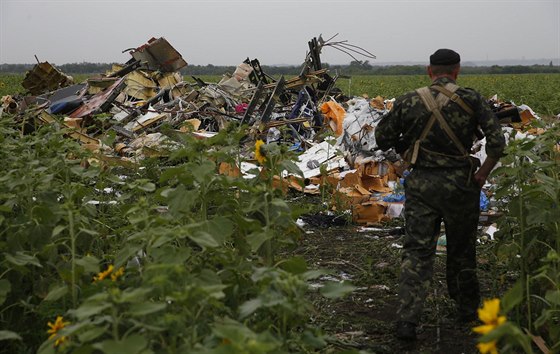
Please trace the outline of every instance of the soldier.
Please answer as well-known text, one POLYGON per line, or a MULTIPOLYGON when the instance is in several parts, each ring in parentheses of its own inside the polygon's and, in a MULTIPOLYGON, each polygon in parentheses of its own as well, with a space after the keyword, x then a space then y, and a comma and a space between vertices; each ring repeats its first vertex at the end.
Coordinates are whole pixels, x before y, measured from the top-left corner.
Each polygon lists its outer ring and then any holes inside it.
POLYGON ((451 49, 440 49, 430 56, 430 65, 426 68, 433 85, 406 94, 397 98, 391 111, 382 119, 374 131, 378 147, 383 150, 393 148, 411 164, 411 172, 405 180, 405 234, 398 296, 399 300, 396 335, 401 340, 416 340, 416 327, 419 322, 425 296, 431 281, 436 246, 442 220, 445 226, 447 245, 446 277, 449 296, 456 302, 459 320, 470 321, 475 319, 480 300, 478 279, 476 273, 476 234, 479 215, 479 205, 480 191, 490 173, 503 153, 505 143, 499 122, 483 97, 473 89, 460 87, 455 84, 460 68, 460 55, 451 49), (486 138, 486 159, 480 168, 477 159, 470 156, 474 136, 481 129, 486 138))

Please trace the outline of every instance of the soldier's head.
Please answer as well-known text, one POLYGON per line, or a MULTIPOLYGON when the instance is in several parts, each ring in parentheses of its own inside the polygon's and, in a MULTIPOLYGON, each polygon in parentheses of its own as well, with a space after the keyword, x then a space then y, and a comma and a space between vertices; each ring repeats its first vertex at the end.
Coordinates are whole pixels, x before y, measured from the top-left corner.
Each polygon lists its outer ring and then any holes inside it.
POLYGON ((432 80, 440 77, 447 76, 453 78, 454 80, 457 78, 460 68, 460 55, 456 52, 450 49, 439 49, 430 56, 430 64, 428 67, 428 74, 432 80))

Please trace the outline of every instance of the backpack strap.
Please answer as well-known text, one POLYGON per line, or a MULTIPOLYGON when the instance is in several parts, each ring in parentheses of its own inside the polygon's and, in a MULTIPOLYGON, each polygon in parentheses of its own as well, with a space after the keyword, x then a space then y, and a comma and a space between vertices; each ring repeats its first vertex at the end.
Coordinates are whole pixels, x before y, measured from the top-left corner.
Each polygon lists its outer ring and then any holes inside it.
MULTIPOLYGON (((455 145, 459 151, 464 157, 468 157, 470 153, 468 153, 463 145, 452 130, 443 116, 438 105, 436 101, 431 93, 430 88, 426 87, 421 88, 416 90, 421 99, 428 110, 437 119, 440 126, 445 132, 449 137, 455 145)), ((419 144, 419 139, 415 142, 415 146, 419 144)), ((419 152, 415 151, 416 155, 419 152)))

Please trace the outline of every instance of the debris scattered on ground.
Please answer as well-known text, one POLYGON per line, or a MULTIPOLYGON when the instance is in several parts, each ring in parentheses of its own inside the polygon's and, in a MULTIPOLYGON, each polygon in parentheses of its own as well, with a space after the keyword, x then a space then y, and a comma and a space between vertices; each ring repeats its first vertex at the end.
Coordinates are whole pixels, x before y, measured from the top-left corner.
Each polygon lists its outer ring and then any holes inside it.
MULTIPOLYGON (((320 194, 323 187, 332 191, 329 203, 338 214, 301 220, 312 225, 344 223, 349 221, 339 213, 349 209, 354 223, 368 226, 403 215, 404 199, 402 183, 408 171, 405 162, 393 151, 382 151, 377 148, 373 131, 382 116, 391 109, 394 99, 354 97, 345 97, 335 85, 339 74, 332 76, 320 61, 321 50, 327 46, 343 46, 345 50, 372 58, 372 54, 356 46, 345 46, 343 42, 324 41, 321 36, 308 42, 309 49, 299 75, 293 78, 274 78, 264 72, 258 60, 248 58, 239 64, 233 73, 225 73, 218 83, 208 83, 194 76, 194 83, 184 81, 178 70, 188 65, 180 53, 163 38, 152 38, 146 43, 129 51, 131 58, 124 64, 115 66, 108 72, 76 84, 73 79, 47 62, 40 62, 26 74, 22 84, 28 94, 2 97, 2 111, 14 115, 14 119, 22 123, 24 133, 30 133, 40 125, 59 123, 69 128, 69 135, 100 156, 108 156, 133 165, 148 156, 164 156, 177 146, 166 132, 170 129, 176 134, 188 134, 200 139, 211 138, 230 124, 247 125, 247 147, 253 146, 257 140, 286 145, 299 154, 296 164, 302 174, 284 172, 275 178, 286 181, 286 185, 309 194, 320 194), (113 134, 112 146, 105 145, 106 137, 113 134)), ((495 95, 489 101, 509 136, 528 126, 537 116, 528 106, 499 101, 495 95)), ((247 153, 236 166, 220 166, 220 172, 251 178, 260 167, 252 153, 247 153)), ((485 138, 476 143, 474 155, 482 161, 486 158, 484 151, 485 138)), ((487 210, 480 222, 492 222, 494 210, 487 210)), ((525 130, 524 134, 540 134, 538 130, 525 130)))

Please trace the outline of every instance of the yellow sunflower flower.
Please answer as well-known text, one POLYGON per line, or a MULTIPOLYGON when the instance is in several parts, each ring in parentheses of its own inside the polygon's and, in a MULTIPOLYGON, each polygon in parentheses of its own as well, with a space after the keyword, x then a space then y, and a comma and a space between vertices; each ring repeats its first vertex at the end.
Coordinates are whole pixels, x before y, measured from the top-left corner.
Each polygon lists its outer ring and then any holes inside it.
POLYGON ((113 271, 114 267, 113 265, 109 265, 107 269, 104 271, 97 274, 99 275, 94 276, 93 280, 96 282, 101 281, 111 275, 113 271))
POLYGON ((499 326, 507 321, 506 316, 499 316, 500 304, 500 299, 494 298, 496 299, 486 300, 484 302, 483 308, 478 309, 478 313, 479 319, 485 324, 480 326, 473 328, 473 331, 480 334, 486 334, 490 332, 499 326))
MULTIPOLYGON (((477 310, 479 318, 484 324, 473 328, 474 332, 484 335, 492 331, 507 321, 507 317, 499 315, 500 307, 500 299, 496 298, 495 299, 485 300, 482 308, 477 310)), ((488 353, 493 354, 497 354, 496 341, 492 341, 486 343, 482 342, 477 345, 480 353, 484 354, 488 353)))
POLYGON ((119 269, 111 274, 111 278, 113 282, 115 281, 124 274, 124 269, 125 268, 121 267, 119 269))
POLYGON ((490 341, 492 342, 484 343, 478 343, 477 346, 481 354, 498 354, 498 351, 496 345, 496 341, 490 341))
POLYGON ((266 154, 263 148, 264 143, 265 144, 263 140, 257 140, 255 143, 255 157, 257 161, 261 164, 263 164, 266 160, 266 154))
MULTIPOLYGON (((57 317, 54 323, 48 322, 47 325, 51 328, 47 330, 48 335, 50 333, 49 340, 54 338, 57 337, 59 331, 63 329, 65 327, 71 323, 69 322, 65 322, 62 316, 57 316, 57 317)), ((63 343, 68 339, 66 336, 59 336, 55 341, 55 346, 58 346, 63 343)))

